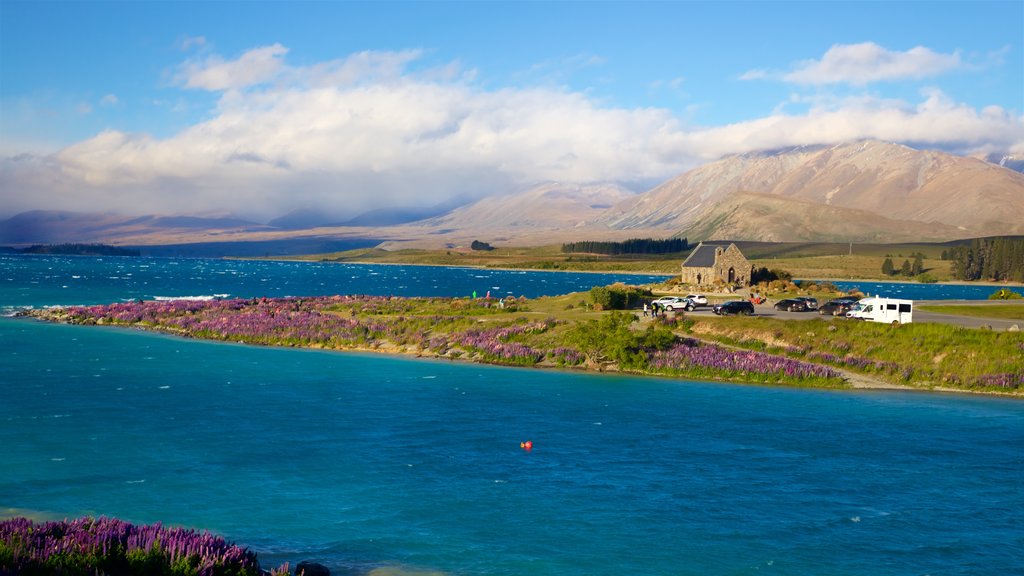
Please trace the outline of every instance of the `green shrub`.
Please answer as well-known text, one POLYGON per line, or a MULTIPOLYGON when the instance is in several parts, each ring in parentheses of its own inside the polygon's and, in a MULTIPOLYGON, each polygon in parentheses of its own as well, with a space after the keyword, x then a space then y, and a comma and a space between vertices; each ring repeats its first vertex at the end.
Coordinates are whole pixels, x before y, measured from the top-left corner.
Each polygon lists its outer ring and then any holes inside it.
POLYGON ((645 298, 649 298, 652 294, 649 289, 617 283, 606 287, 593 287, 590 292, 591 299, 596 307, 606 310, 624 310, 639 307, 645 298))
POLYGON ((1003 288, 990 295, 988 298, 990 300, 1003 300, 1020 299, 1022 298, 1021 294, 1005 288, 1003 288))

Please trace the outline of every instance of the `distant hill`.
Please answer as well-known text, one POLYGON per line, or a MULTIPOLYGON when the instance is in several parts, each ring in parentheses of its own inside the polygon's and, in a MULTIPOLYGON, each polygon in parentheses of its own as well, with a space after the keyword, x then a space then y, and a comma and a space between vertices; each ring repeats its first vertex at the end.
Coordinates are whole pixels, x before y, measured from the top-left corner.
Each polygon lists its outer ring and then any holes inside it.
POLYGON ((992 153, 985 156, 983 159, 989 162, 1015 171, 1024 173, 1024 156, 1017 155, 1006 153, 992 153))
POLYGON ((331 216, 325 215, 323 211, 309 208, 293 210, 268 222, 266 226, 287 230, 293 230, 313 228, 327 226, 338 225, 337 220, 331 216))
POLYGON ((504 234, 524 230, 579 228, 592 223, 613 206, 636 195, 631 190, 612 184, 577 185, 554 183, 545 183, 516 194, 487 197, 438 217, 424 220, 416 224, 441 229, 478 230, 504 234))
POLYGON ((919 234, 936 240, 1024 232, 1024 174, 977 159, 911 148, 872 140, 837 146, 814 146, 730 156, 691 170, 649 191, 620 203, 601 217, 599 222, 612 229, 653 228, 679 233, 692 239, 729 237, 740 240, 830 240, 837 239, 891 241, 919 234))
POLYGON ((0 243, 14 244, 91 243, 116 243, 123 238, 132 238, 149 234, 208 235, 228 232, 256 232, 270 229, 265 226, 233 217, 217 216, 157 215, 136 216, 58 211, 37 210, 18 214, 6 220, 0 221, 0 243))

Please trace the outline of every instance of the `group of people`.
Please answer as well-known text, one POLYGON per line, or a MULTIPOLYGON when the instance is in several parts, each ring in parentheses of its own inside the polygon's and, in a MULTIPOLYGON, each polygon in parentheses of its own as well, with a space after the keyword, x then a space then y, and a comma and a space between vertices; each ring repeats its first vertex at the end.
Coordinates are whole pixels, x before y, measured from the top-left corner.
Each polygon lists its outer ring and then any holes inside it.
POLYGON ((649 305, 646 303, 644 303, 643 308, 643 313, 644 317, 648 317, 649 315, 652 317, 664 316, 665 312, 665 307, 657 303, 652 303, 649 305))

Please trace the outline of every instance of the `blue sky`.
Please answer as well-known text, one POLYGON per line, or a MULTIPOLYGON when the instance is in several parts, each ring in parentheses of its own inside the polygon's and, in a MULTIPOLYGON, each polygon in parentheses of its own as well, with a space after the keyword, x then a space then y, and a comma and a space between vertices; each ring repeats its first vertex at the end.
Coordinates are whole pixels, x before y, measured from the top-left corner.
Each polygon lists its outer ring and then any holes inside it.
POLYGON ((639 191, 720 156, 760 149, 874 138, 964 154, 1024 151, 1024 2, 273 2, 0 2, 0 216, 34 208, 134 212, 230 212, 257 219, 272 218, 293 208, 314 207, 342 216, 382 206, 423 206, 448 200, 506 193, 544 181, 620 182, 639 191))

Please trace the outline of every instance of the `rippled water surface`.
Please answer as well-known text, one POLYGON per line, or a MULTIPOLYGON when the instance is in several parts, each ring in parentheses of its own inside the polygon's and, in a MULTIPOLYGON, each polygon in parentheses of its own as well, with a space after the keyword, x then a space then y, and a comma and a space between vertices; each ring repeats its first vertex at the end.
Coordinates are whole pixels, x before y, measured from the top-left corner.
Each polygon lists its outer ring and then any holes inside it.
MULTIPOLYGON (((46 517, 104 515, 209 529, 257 550, 265 565, 311 559, 331 567, 336 574, 368 574, 376 569, 458 575, 778 574, 1014 574, 1024 563, 1024 402, 997 398, 884 391, 819 391, 488 367, 439 361, 209 343, 122 329, 52 325, 4 317, 0 322, 0 510, 46 517)), ((294 264, 294 273, 262 282, 272 263, 241 269, 236 262, 181 262, 167 266, 190 267, 177 284, 151 270, 131 289, 111 272, 111 263, 57 258, 47 262, 49 278, 30 276, 3 284, 1 306, 28 305, 168 295, 253 294, 251 286, 266 285, 266 295, 305 294, 324 281, 323 293, 377 293, 406 277, 408 286, 433 286, 432 269, 384 267, 362 270, 361 290, 343 290, 315 264, 294 264), (365 278, 371 271, 388 277, 384 285, 365 278)), ((451 296, 474 290, 534 294, 493 271, 456 270, 447 286, 451 296)), ((557 273, 525 274, 543 288, 561 279, 557 273)))

